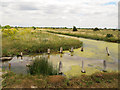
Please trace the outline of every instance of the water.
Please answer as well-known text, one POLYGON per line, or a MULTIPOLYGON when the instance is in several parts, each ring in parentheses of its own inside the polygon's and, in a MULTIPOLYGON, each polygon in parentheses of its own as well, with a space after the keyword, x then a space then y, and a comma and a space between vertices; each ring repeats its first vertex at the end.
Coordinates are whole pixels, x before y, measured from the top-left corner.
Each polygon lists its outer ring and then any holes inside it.
MULTIPOLYGON (((64 54, 52 54, 48 55, 46 54, 38 55, 28 56, 24 56, 21 60, 20 56, 19 58, 15 57, 10 61, 4 62, 2 62, 2 67, 6 70, 8 70, 9 64, 10 62, 11 64, 11 70, 16 73, 21 73, 26 74, 28 69, 26 66, 26 64, 28 64, 33 61, 35 57, 39 57, 44 55, 45 56, 49 58, 47 59, 55 65, 53 66, 57 66, 58 67, 59 62, 62 61, 63 66, 62 70, 65 74, 66 75, 70 77, 71 76, 81 75, 82 65, 82 59, 84 63, 84 70, 86 70, 86 74, 91 74, 98 71, 98 72, 103 70, 103 60, 106 60, 107 67, 106 68, 107 71, 118 71, 118 44, 116 43, 107 42, 94 40, 81 38, 76 38, 82 41, 83 41, 83 46, 84 50, 85 51, 81 52, 81 48, 76 49, 75 48, 73 53, 72 53, 68 51, 64 51, 64 54), (106 48, 107 46, 110 52, 110 56, 108 56, 106 52, 106 48)), ((61 36, 62 36, 70 38, 75 38, 75 37, 66 36, 62 35, 58 35, 61 36)))

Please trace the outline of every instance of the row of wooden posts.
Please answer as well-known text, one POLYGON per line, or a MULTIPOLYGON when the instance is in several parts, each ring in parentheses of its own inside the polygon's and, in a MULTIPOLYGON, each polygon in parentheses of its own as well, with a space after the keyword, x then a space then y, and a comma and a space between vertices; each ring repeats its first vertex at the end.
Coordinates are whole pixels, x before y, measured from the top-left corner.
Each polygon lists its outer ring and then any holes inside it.
MULTIPOLYGON (((59 65, 59 74, 63 74, 62 69, 62 62, 60 60, 59 65)), ((106 72, 107 72, 106 69, 106 62, 107 61, 103 60, 103 70, 101 71, 106 72)), ((81 72, 83 73, 87 73, 86 72, 84 68, 84 61, 82 59, 82 68, 81 72)))
MULTIPOLYGON (((60 51, 58 52, 63 53, 63 49, 64 48, 60 47, 60 51)), ((73 48, 74 49, 72 46, 70 52, 74 52, 73 48)), ((50 54, 50 47, 47 51, 48 54, 50 54)), ((81 51, 83 52, 83 47, 81 47, 81 51)))
MULTIPOLYGON (((106 50, 108 57, 110 54, 108 47, 106 47, 106 50)), ((60 53, 63 53, 63 49, 64 48, 60 47, 60 53)), ((22 57, 23 55, 22 51, 19 56, 18 54, 17 57, 22 57)), ((72 46, 70 52, 74 52, 73 48, 74 49, 72 46)), ((50 47, 47 51, 48 54, 50 54, 50 47)), ((81 51, 83 52, 83 47, 81 47, 81 51)))

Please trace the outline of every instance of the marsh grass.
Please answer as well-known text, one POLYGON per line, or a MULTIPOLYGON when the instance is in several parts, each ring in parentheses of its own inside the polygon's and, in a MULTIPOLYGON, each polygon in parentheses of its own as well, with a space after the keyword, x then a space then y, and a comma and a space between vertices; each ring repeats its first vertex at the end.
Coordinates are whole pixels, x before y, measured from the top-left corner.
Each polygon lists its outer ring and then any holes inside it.
POLYGON ((74 32, 70 29, 65 30, 67 29, 61 30, 59 30, 55 29, 57 30, 52 30, 48 29, 47 32, 53 33, 66 35, 78 37, 89 38, 90 39, 101 40, 105 41, 112 42, 120 43, 120 41, 118 37, 119 34, 117 33, 120 31, 116 30, 114 31, 112 30, 101 30, 97 31, 91 30, 86 30, 78 29, 78 31, 74 32), (106 35, 107 35, 110 34, 111 35, 112 33, 113 37, 106 37, 106 35))
POLYGON ((57 75, 58 73, 58 69, 55 67, 54 67, 52 63, 48 61, 48 59, 44 57, 39 57, 41 58, 36 58, 30 66, 29 69, 30 74, 33 75, 57 75))
POLYGON ((18 29, 16 33, 14 33, 11 35, 7 34, 8 32, 7 33, 3 31, 2 36, 3 34, 2 41, 2 55, 4 56, 8 56, 17 55, 21 53, 19 52, 23 52, 23 54, 28 54, 43 53, 47 52, 47 49, 50 48, 51 50, 51 52, 58 52, 60 47, 63 47, 63 50, 68 50, 73 46, 75 48, 81 47, 82 46, 82 42, 78 40, 70 38, 66 38, 57 36, 52 34, 41 32, 43 31, 28 29, 30 28, 25 28, 27 29, 18 29))

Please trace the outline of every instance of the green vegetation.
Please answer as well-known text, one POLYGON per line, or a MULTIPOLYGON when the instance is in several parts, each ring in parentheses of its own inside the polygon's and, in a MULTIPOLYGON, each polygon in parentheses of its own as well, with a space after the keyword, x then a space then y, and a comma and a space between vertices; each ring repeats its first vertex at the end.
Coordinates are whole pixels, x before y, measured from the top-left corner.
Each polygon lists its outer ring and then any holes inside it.
POLYGON ((32 27, 34 31, 35 29, 37 28, 33 26, 34 27, 32 27))
POLYGON ((14 74, 13 72, 9 72, 7 73, 2 76, 4 79, 4 81, 2 83, 3 88, 32 88, 32 86, 36 87, 37 88, 118 88, 118 77, 120 74, 120 73, 114 72, 110 72, 106 73, 98 72, 92 75, 86 75, 78 76, 69 78, 63 77, 65 76, 55 75, 48 76, 38 75, 30 75, 14 74))
POLYGON ((34 30, 30 28, 22 28, 14 29, 16 28, 13 28, 9 29, 2 29, 2 55, 4 56, 8 56, 17 55, 21 53, 19 52, 23 52, 23 54, 29 54, 42 53, 47 52, 47 49, 50 48, 51 50, 51 52, 58 52, 60 47, 63 47, 63 50, 68 50, 73 46, 75 48, 81 47, 82 46, 82 42, 78 40, 70 38, 66 38, 57 36, 46 32, 40 31, 36 29, 37 30, 34 30))
POLYGON ((107 30, 109 29, 105 30, 99 30, 101 29, 97 30, 97 28, 95 31, 91 29, 85 30, 87 29, 76 29, 79 30, 75 32, 74 33, 72 29, 58 29, 54 30, 50 29, 47 29, 47 32, 58 34, 68 35, 71 36, 80 37, 87 38, 91 39, 100 40, 111 42, 120 43, 120 41, 118 37, 119 34, 117 33, 120 31, 116 30, 115 31, 111 30, 107 30), (110 36, 111 35, 113 36, 110 36))
POLYGON ((57 75, 58 71, 57 68, 53 67, 53 64, 49 62, 48 63, 48 59, 44 57, 39 57, 41 58, 36 58, 30 66, 29 69, 30 74, 33 75, 41 75, 39 74, 46 75, 57 75))
POLYGON ((73 27, 73 31, 77 31, 77 29, 74 25, 73 27))
POLYGON ((97 31, 100 30, 96 27, 96 28, 92 30, 97 31))

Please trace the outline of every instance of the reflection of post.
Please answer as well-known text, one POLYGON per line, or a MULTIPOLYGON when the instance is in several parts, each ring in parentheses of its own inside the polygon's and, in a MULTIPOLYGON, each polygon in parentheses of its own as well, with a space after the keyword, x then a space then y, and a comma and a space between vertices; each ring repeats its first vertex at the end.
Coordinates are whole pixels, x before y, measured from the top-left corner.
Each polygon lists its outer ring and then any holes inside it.
POLYGON ((108 47, 106 47, 106 50, 108 57, 110 54, 108 47))
POLYGON ((63 49, 64 48, 60 47, 60 53, 63 53, 63 49))
POLYGON ((106 72, 106 62, 107 61, 103 60, 103 72, 106 72))
POLYGON ((60 55, 61 59, 63 55, 61 53, 60 55))
POLYGON ((81 72, 83 73, 87 73, 86 72, 84 69, 84 63, 82 59, 82 68, 81 72))
POLYGON ((9 63, 9 71, 11 68, 11 63, 9 63))
POLYGON ((59 74, 62 74, 62 62, 60 60, 59 65, 59 74))
POLYGON ((50 54, 50 49, 48 49, 47 53, 50 54))
POLYGON ((81 51, 83 52, 83 47, 81 47, 81 51))
POLYGON ((71 56, 73 56, 73 52, 71 52, 71 56))
POLYGON ((48 59, 50 59, 50 54, 48 54, 48 59))

